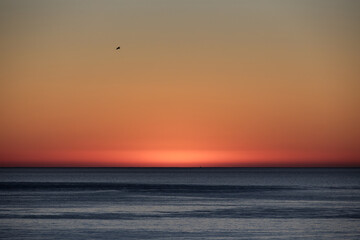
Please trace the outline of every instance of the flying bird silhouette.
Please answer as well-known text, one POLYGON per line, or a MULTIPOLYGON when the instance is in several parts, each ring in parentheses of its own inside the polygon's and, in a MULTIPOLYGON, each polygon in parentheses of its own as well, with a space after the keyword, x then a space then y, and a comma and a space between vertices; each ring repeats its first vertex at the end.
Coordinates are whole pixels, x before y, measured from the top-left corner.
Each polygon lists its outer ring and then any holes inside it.
POLYGON ((115 49, 118 50, 120 49, 120 46, 119 46, 115 49))

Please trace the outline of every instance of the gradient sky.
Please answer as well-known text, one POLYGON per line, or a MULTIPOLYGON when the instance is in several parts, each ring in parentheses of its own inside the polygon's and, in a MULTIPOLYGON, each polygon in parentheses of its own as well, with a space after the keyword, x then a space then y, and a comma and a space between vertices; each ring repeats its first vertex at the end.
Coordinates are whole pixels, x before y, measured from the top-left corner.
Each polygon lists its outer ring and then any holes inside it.
POLYGON ((306 1, 250 0, 246 1, 210 0, 172 1, 162 0, 100 1, 80 0, 38 1, 0 0, 0 166, 228 166, 360 166, 360 1, 334 0, 306 1), (114 51, 119 44, 122 50, 114 51))

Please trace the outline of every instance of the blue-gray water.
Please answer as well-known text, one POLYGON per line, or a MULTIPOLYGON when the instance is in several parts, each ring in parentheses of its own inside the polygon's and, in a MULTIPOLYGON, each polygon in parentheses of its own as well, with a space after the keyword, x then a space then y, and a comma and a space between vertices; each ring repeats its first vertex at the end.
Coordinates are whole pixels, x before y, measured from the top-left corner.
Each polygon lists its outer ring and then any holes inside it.
POLYGON ((39 240, 64 239, 72 240, 91 239, 256 239, 264 240, 271 239, 342 239, 360 239, 360 169, 328 168, 194 168, 13 168, 0 168, 0 239, 39 240))

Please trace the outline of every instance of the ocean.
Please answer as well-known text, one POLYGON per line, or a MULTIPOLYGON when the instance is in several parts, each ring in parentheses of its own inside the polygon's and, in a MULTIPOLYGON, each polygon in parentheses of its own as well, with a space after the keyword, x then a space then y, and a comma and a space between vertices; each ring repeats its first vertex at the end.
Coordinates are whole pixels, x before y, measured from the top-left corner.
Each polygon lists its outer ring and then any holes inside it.
POLYGON ((261 240, 278 239, 297 239, 318 240, 325 239, 360 240, 360 168, 354 168, 0 168, 0 239, 37 240, 65 239, 69 240, 94 239, 98 240, 133 239, 255 239, 261 240))

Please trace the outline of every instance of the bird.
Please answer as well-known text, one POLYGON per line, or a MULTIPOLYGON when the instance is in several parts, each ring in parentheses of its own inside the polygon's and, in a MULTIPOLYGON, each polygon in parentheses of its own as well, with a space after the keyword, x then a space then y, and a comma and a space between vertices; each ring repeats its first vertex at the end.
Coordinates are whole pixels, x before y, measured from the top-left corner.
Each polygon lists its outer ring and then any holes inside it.
POLYGON ((115 49, 118 50, 120 49, 120 46, 119 46, 115 49))

